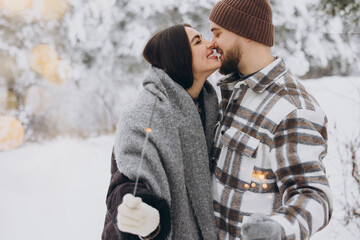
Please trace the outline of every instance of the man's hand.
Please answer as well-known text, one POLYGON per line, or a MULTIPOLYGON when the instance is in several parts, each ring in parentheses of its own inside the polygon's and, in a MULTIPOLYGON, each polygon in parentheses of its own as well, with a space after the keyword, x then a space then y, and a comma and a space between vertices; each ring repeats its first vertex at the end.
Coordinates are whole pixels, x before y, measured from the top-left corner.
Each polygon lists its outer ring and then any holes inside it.
POLYGON ((242 236, 243 240, 252 240, 256 239, 269 240, 280 240, 281 238, 281 225, 274 221, 268 216, 261 214, 254 214, 252 215, 251 215, 247 222, 242 225, 242 236))
POLYGON ((160 220, 160 216, 158 210, 152 207, 145 203, 143 203, 141 198, 135 197, 131 194, 126 194, 123 199, 123 203, 119 205, 118 210, 117 221, 118 227, 121 231, 144 237, 148 235, 154 231, 158 227, 160 220))

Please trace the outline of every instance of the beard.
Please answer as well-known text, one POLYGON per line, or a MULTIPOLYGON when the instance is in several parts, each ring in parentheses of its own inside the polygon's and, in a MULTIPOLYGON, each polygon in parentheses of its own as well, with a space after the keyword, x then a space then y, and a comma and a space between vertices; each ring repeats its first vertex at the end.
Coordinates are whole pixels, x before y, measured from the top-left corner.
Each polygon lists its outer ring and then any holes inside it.
POLYGON ((239 44, 235 43, 234 44, 224 57, 224 59, 221 66, 219 70, 220 73, 225 75, 238 71, 238 66, 242 56, 239 44))

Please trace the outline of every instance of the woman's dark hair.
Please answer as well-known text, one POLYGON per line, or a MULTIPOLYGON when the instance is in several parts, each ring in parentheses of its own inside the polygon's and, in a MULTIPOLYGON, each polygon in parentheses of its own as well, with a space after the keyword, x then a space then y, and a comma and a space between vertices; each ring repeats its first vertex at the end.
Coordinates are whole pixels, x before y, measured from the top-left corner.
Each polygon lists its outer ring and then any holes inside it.
POLYGON ((193 83, 192 58, 191 47, 184 27, 192 27, 186 23, 181 25, 176 25, 165 29, 155 34, 147 43, 143 51, 143 57, 153 66, 162 69, 176 82, 186 89, 190 88, 193 83))

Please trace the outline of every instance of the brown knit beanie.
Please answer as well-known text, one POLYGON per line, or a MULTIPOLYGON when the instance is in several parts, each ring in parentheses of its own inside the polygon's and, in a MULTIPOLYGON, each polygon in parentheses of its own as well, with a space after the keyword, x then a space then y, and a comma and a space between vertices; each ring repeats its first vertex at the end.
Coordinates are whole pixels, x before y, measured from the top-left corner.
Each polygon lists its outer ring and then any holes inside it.
POLYGON ((272 11, 268 0, 222 0, 215 5, 210 14, 209 19, 213 22, 222 27, 243 37, 250 39, 268 46, 273 46, 274 42, 274 27, 272 24, 272 11))

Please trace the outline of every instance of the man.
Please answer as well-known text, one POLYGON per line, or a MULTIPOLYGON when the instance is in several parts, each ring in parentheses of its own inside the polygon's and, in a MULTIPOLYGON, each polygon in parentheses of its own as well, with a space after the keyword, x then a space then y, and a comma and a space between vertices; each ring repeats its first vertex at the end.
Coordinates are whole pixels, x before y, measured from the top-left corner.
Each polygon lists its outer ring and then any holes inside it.
POLYGON ((331 217, 332 207, 331 193, 322 161, 327 151, 327 118, 315 99, 309 94, 299 82, 290 75, 282 59, 272 55, 271 47, 274 42, 274 31, 271 6, 267 0, 222 0, 215 5, 209 16, 214 46, 221 55, 222 66, 219 73, 230 74, 218 82, 221 90, 220 116, 211 157, 213 164, 213 192, 215 213, 219 239, 238 239, 249 237, 260 239, 274 239, 273 233, 284 239, 306 239, 327 225, 331 217))

